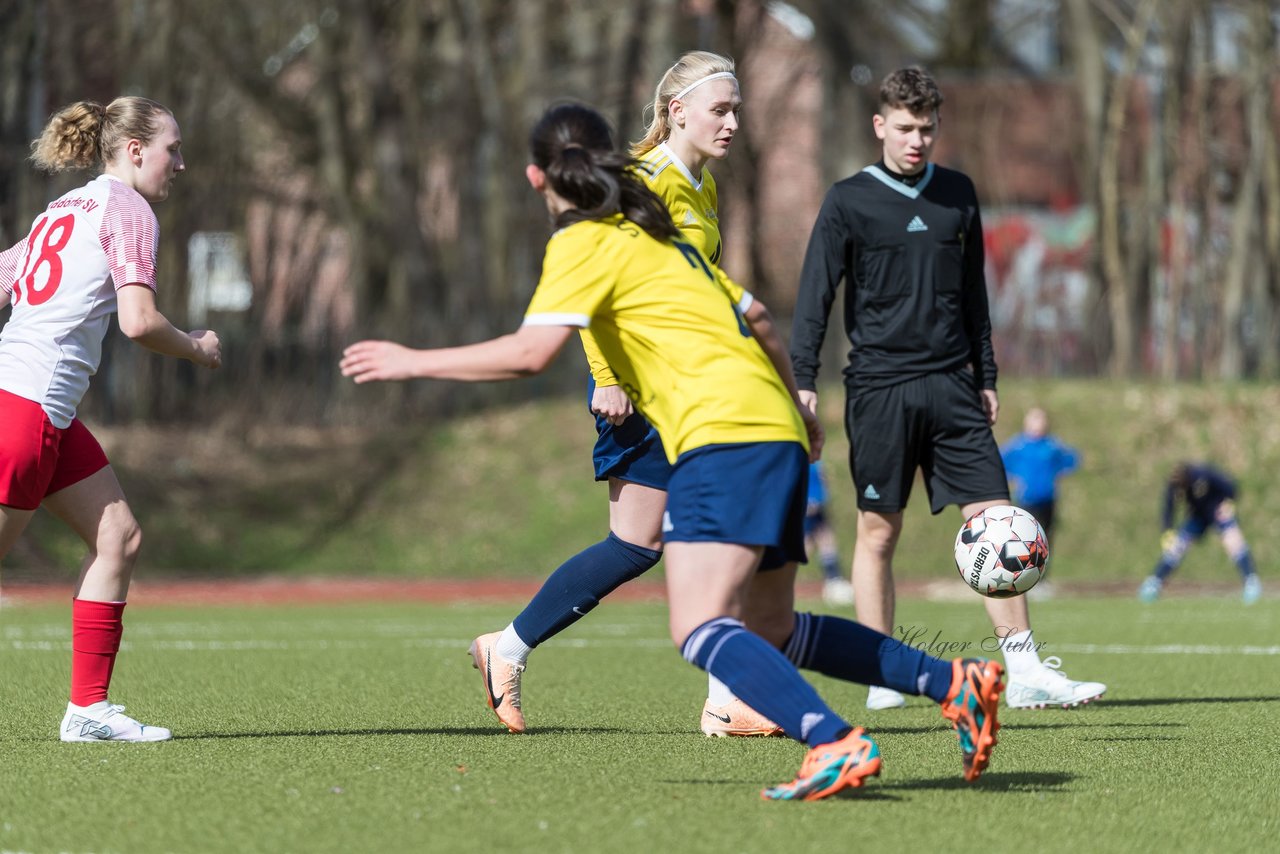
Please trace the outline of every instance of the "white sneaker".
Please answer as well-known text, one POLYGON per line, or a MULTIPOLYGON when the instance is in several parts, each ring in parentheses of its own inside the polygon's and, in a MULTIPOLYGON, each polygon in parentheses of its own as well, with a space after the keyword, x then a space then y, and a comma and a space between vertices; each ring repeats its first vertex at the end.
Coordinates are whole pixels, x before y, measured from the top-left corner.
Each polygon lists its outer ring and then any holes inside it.
POLYGON ((143 725, 123 713, 125 707, 104 700, 90 706, 82 707, 69 703, 60 728, 60 739, 64 742, 101 742, 106 741, 129 742, 152 742, 169 740, 172 732, 167 728, 143 725))
POLYGON ((854 591, 851 583, 843 578, 837 577, 828 579, 824 583, 822 595, 823 600, 826 604, 840 606, 852 605, 854 601, 854 591))
POLYGON ((870 686, 868 692, 868 696, 866 705, 868 709, 879 710, 904 707, 906 703, 905 697, 900 693, 892 689, 878 686, 870 686))
POLYGON ((1073 707, 1099 698, 1106 692, 1106 685, 1098 682, 1084 682, 1071 680, 1058 669, 1062 664, 1058 656, 1051 656, 1043 660, 1040 666, 1032 670, 1010 675, 1005 694, 1007 706, 1011 708, 1045 708, 1050 706, 1073 707))

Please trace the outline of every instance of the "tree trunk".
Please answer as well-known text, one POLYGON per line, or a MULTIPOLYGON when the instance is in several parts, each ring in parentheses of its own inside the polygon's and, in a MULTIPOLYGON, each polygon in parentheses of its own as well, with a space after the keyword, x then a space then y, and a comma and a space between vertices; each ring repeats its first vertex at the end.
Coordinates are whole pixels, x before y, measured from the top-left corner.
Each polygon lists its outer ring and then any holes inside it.
MULTIPOLYGON (((1106 66, 1102 40, 1090 0, 1064 0, 1067 14, 1067 43, 1070 50, 1075 81, 1085 128, 1078 172, 1082 177, 1082 193, 1084 202, 1098 211, 1101 203, 1101 183, 1099 178, 1106 104, 1106 66)), ((1108 280, 1101 272, 1100 255, 1096 252, 1091 261, 1089 316, 1085 325, 1085 346, 1092 350, 1096 364, 1104 364, 1111 360, 1111 329, 1114 321, 1107 312, 1108 280)), ((1095 226, 1095 243, 1102 245, 1101 216, 1095 226)))
POLYGON ((1263 211, 1262 216, 1262 258, 1259 271, 1261 282, 1261 303, 1267 315, 1259 325, 1260 341, 1259 376, 1271 381, 1280 376, 1280 148, 1277 144, 1280 125, 1275 107, 1280 76, 1274 64, 1265 58, 1274 55, 1277 47, 1277 30, 1274 19, 1265 14, 1265 3, 1255 3, 1253 27, 1264 36, 1258 42, 1261 52, 1258 59, 1263 69, 1256 98, 1260 101, 1261 118, 1260 137, 1255 141, 1261 145, 1263 211))
POLYGON ((1164 195, 1168 220, 1167 228, 1168 242, 1155 268, 1164 270, 1164 295, 1160 302, 1162 335, 1157 356, 1157 375, 1166 382, 1175 381, 1179 376, 1182 327, 1190 259, 1188 244, 1189 202, 1192 188, 1186 154, 1182 149, 1184 121, 1183 109, 1188 90, 1195 85, 1194 68, 1190 54, 1192 27, 1189 0, 1180 0, 1170 7, 1162 39, 1165 73, 1159 120, 1161 135, 1154 145, 1161 153, 1165 186, 1164 195))
POLYGON ((1266 179, 1267 166, 1263 160, 1267 148, 1263 140, 1274 131, 1268 125, 1269 103, 1273 94, 1267 85, 1274 46, 1270 37, 1271 28, 1268 15, 1261 2, 1252 4, 1248 34, 1245 38, 1245 55, 1243 103, 1249 147, 1247 159, 1237 183, 1237 191, 1231 219, 1230 244, 1223 289, 1222 335, 1223 345, 1218 368, 1220 378, 1233 380, 1241 378, 1245 370, 1244 317, 1251 270, 1261 263, 1258 227, 1263 211, 1260 204, 1260 186, 1266 179))
POLYGON ((1147 36, 1156 5, 1155 0, 1142 0, 1134 19, 1125 32, 1125 51, 1121 69, 1113 79, 1110 89, 1099 167, 1099 219, 1101 254, 1111 318, 1112 339, 1110 372, 1113 377, 1126 378, 1135 373, 1139 334, 1135 305, 1135 285, 1125 264, 1125 223, 1121 221, 1120 151, 1129 93, 1137 66, 1147 42, 1147 36))

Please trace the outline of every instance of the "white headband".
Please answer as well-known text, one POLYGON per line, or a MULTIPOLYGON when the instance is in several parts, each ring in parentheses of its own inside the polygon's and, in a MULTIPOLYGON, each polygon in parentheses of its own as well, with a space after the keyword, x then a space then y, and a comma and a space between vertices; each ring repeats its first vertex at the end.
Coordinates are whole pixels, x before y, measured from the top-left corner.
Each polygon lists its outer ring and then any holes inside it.
POLYGON ((718 79, 736 79, 733 72, 725 71, 708 75, 696 80, 681 90, 669 100, 674 100, 681 99, 694 89, 706 82, 718 79))

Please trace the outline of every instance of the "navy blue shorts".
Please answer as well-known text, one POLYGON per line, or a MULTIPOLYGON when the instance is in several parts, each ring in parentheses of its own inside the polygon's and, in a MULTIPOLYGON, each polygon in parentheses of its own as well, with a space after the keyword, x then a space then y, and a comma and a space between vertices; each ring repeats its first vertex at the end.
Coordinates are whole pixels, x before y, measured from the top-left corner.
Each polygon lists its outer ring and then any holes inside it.
MULTIPOLYGON (((667 490, 673 467, 667 459, 661 440, 656 430, 638 413, 633 413, 620 425, 612 425, 602 416, 594 415, 598 437, 593 450, 593 461, 596 481, 603 481, 614 478, 663 491, 667 490)), ((588 389, 588 408, 596 384, 591 380, 588 389)))
POLYGON ((663 533, 665 542, 721 542, 766 547, 761 570, 776 569, 788 562, 805 562, 804 521, 807 499, 808 455, 799 442, 760 442, 708 445, 682 454, 676 463, 669 486, 663 533))
POLYGON ((1210 527, 1215 528, 1220 535, 1239 523, 1234 514, 1227 521, 1220 521, 1217 517, 1217 507, 1215 506, 1211 515, 1206 517, 1194 514, 1189 515, 1179 527, 1183 535, 1188 541, 1195 541, 1203 537, 1210 527))

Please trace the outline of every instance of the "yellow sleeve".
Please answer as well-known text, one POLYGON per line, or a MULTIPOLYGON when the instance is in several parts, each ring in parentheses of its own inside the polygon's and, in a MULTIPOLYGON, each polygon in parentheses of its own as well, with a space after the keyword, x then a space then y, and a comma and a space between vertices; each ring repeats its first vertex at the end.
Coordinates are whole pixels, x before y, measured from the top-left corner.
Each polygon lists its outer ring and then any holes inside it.
POLYGON ((617 274, 613 265, 599 262, 601 231, 591 228, 595 223, 585 222, 573 225, 556 233, 548 243, 543 263, 542 274, 525 314, 524 325, 551 325, 588 327, 594 314, 612 293, 617 274))
POLYGON ((544 258, 542 276, 527 309, 524 323, 531 325, 560 325, 577 326, 591 373, 598 386, 618 385, 617 380, 589 329, 592 317, 612 292, 616 275, 615 265, 598 263, 597 255, 608 234, 589 223, 581 223, 556 233, 548 244, 544 258))
POLYGON ((745 313, 754 301, 753 296, 724 273, 719 266, 710 267, 714 272, 716 282, 728 297, 740 315, 745 313))
POLYGON ((616 377, 609 366, 589 329, 583 328, 579 333, 590 371, 595 382, 598 387, 613 386, 618 384, 616 377))

